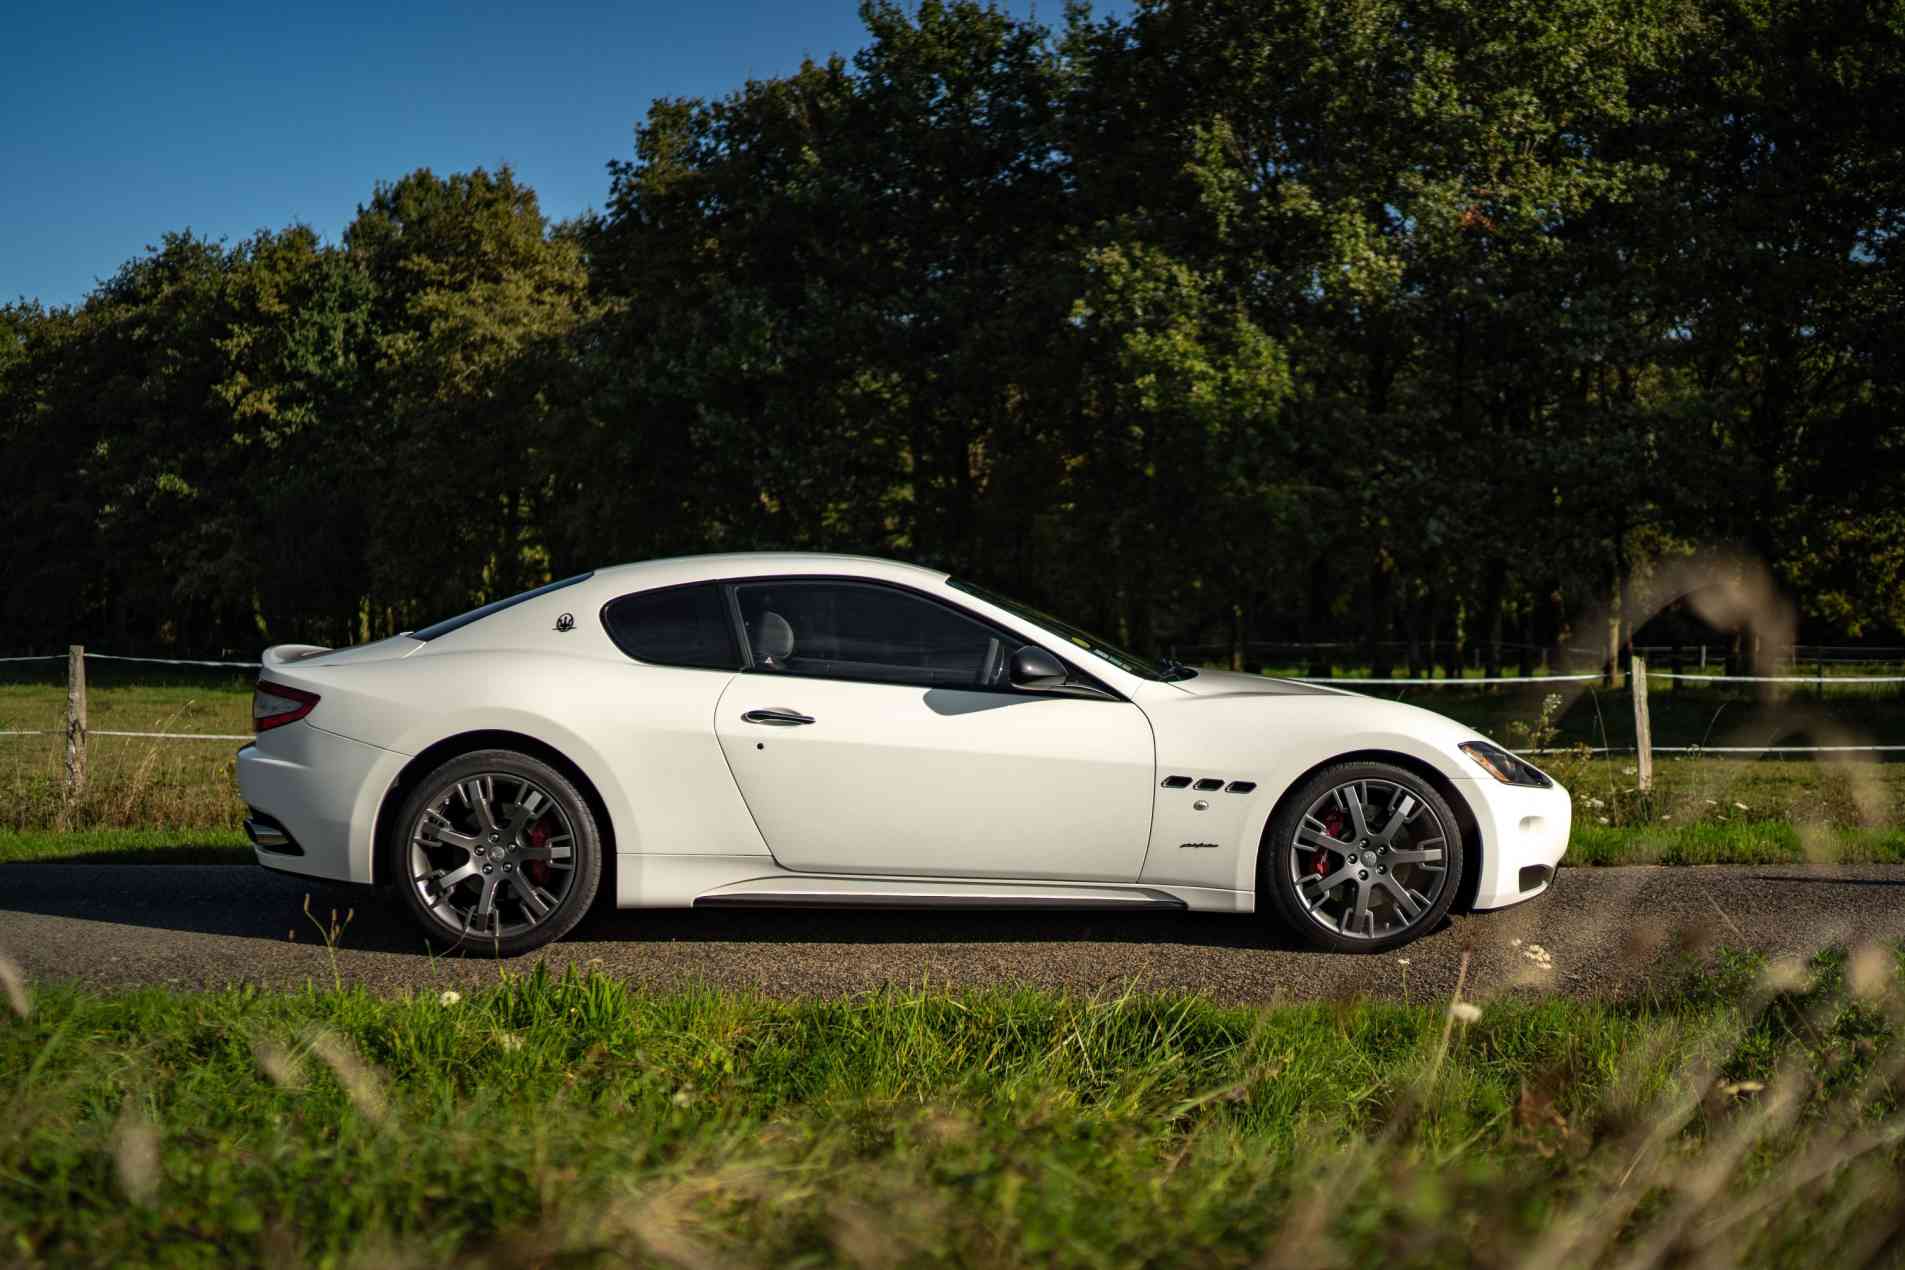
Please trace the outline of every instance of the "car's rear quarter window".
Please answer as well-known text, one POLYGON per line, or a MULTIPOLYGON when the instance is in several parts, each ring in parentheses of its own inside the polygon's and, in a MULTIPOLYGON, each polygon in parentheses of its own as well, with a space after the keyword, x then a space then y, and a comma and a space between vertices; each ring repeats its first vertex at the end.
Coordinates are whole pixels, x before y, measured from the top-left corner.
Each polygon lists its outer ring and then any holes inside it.
POLYGON ((549 583, 542 586, 507 597, 414 631, 410 632, 410 638, 426 642, 435 639, 521 603, 582 582, 593 576, 593 571, 549 583))
POLYGON ((693 668, 738 670, 741 658, 720 584, 704 583, 630 594, 611 601, 603 610, 604 627, 615 645, 630 657, 652 664, 693 668))

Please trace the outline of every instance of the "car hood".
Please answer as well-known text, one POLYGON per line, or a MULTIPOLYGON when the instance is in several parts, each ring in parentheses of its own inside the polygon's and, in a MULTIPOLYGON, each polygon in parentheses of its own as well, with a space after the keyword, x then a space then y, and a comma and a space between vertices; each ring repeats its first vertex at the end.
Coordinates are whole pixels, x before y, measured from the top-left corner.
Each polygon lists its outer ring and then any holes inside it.
MULTIPOLYGON (((1392 727, 1432 739, 1447 747, 1465 741, 1487 741, 1491 739, 1467 725, 1421 706, 1342 688, 1233 672, 1204 670, 1192 679, 1171 682, 1170 687, 1216 710, 1227 703, 1252 715, 1256 714, 1246 703, 1248 699, 1263 699, 1263 709, 1274 709, 1268 699, 1330 697, 1336 701, 1305 703, 1301 713, 1312 717, 1320 709, 1344 728, 1360 723, 1392 727)), ((1275 711, 1282 718, 1294 717, 1283 710, 1275 711)))
POLYGON ((1339 689, 1290 680, 1229 671, 1201 670, 1191 678, 1172 681, 1172 686, 1192 696, 1204 697, 1323 695, 1349 695, 1339 689))

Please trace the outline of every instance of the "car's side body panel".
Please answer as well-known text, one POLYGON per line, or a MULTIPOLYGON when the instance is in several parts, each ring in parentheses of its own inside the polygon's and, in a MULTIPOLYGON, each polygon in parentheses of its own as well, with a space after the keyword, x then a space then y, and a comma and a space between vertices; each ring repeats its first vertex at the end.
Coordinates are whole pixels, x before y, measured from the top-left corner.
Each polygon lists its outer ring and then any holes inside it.
POLYGON ((1153 747, 1150 727, 1139 707, 1123 701, 826 680, 768 673, 736 675, 721 699, 715 726, 730 766, 763 835, 781 866, 798 871, 1136 881, 1145 856, 1152 801, 1153 747), (750 723, 746 714, 773 709, 790 710, 813 721, 792 727, 750 723))
POLYGON ((1427 765, 1452 780, 1470 784, 1470 773, 1457 765, 1451 737, 1467 738, 1468 731, 1438 715, 1352 694, 1196 694, 1176 690, 1174 685, 1154 685, 1138 699, 1150 717, 1157 740, 1160 781, 1180 774, 1194 779, 1190 787, 1158 790, 1150 850, 1142 881, 1239 889, 1254 889, 1257 851, 1265 825, 1283 793, 1308 772, 1343 754, 1362 752, 1398 754, 1427 765), (1199 791, 1197 780, 1222 780, 1224 789, 1199 791), (1255 784, 1248 794, 1226 792, 1236 780, 1255 784))

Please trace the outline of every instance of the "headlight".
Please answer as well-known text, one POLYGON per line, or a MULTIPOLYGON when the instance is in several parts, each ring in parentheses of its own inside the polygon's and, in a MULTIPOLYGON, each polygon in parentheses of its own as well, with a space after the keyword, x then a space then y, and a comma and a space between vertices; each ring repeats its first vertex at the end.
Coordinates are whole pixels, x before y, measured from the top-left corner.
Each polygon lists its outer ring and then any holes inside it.
POLYGON ((1484 742, 1469 742, 1458 745, 1464 753, 1497 780, 1505 784, 1549 788, 1553 783, 1550 778, 1528 763, 1495 745, 1484 742))

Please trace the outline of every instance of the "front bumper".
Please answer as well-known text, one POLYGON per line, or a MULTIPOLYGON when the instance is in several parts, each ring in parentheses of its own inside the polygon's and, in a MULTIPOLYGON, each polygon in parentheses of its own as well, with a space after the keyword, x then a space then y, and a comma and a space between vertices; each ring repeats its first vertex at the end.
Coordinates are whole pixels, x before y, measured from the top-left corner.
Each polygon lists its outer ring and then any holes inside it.
POLYGON ((259 863, 278 870, 342 882, 372 882, 372 849, 376 814, 382 798, 407 761, 406 756, 329 733, 302 721, 266 732, 239 751, 236 764, 239 789, 252 814, 254 850, 259 863), (281 834, 285 842, 272 841, 281 834))
POLYGON ((1534 898, 1551 887, 1554 870, 1565 853, 1571 830, 1571 797, 1559 784, 1547 788, 1507 785, 1486 777, 1461 782, 1461 789, 1477 819, 1483 844, 1481 869, 1473 905, 1476 910, 1500 908, 1534 898))

